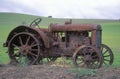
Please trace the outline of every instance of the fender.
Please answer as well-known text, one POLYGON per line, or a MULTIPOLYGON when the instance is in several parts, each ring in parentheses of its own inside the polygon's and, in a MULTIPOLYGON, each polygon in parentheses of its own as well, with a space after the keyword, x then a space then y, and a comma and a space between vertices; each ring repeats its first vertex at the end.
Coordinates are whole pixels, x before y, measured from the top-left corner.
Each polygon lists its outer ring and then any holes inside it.
POLYGON ((45 33, 41 30, 39 29, 38 31, 37 29, 25 26, 21 25, 23 26, 19 26, 13 29, 9 34, 7 38, 6 43, 3 44, 4 47, 8 47, 8 44, 11 38, 16 34, 22 32, 27 32, 38 35, 39 36, 42 38, 44 46, 47 48, 51 47, 50 46, 49 41, 49 39, 45 33))

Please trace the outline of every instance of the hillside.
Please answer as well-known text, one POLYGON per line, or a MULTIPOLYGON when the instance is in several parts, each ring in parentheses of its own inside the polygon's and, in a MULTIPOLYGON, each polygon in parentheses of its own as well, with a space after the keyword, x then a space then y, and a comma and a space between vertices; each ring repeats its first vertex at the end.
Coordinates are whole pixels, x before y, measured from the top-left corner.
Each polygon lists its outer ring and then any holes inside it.
MULTIPOLYGON (((47 26, 51 23, 57 23, 62 24, 66 21, 70 19, 55 18, 51 18, 38 16, 24 14, 12 13, 0 13, 0 26, 15 26, 13 27, 23 24, 28 25, 35 19, 39 17, 43 18, 42 19, 41 26, 47 26)), ((72 19, 73 21, 73 23, 98 23, 96 24, 103 23, 116 22, 116 20, 110 20, 96 19, 72 19)))
POLYGON ((34 19, 38 17, 39 16, 34 16, 22 14, 12 13, 0 13, 0 27, 1 25, 4 26, 13 26, 11 25, 15 26, 13 25, 19 25, 24 23, 28 24, 30 22, 34 19))

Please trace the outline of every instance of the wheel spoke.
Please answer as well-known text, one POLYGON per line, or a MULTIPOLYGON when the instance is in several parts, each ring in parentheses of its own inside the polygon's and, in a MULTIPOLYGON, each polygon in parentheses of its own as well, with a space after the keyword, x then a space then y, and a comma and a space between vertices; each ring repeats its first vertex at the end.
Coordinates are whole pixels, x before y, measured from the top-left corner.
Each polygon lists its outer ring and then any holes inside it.
POLYGON ((33 47, 34 47, 38 45, 37 43, 32 45, 30 46, 33 47))
POLYGON ((30 36, 29 36, 26 41, 26 44, 27 46, 30 39, 30 36))
POLYGON ((110 55, 106 55, 103 57, 110 57, 110 55))
POLYGON ((94 52, 92 50, 90 53, 91 57, 94 52))
POLYGON ((106 54, 108 50, 107 50, 102 54, 105 55, 106 54))
POLYGON ((111 60, 105 59, 103 60, 105 61, 109 61, 111 60))
POLYGON ((35 44, 35 42, 34 40, 31 44, 31 45, 35 44))
POLYGON ((86 54, 86 50, 84 48, 82 52, 85 57, 86 54))
POLYGON ((19 49, 19 46, 13 43, 12 45, 15 47, 18 47, 19 49))
POLYGON ((21 56, 20 55, 19 51, 18 53, 17 51, 16 53, 11 56, 17 57, 21 56))
POLYGON ((19 36, 19 40, 22 47, 23 43, 22 38, 19 36))
POLYGON ((37 55, 32 52, 28 53, 32 56, 38 57, 37 56, 37 55))

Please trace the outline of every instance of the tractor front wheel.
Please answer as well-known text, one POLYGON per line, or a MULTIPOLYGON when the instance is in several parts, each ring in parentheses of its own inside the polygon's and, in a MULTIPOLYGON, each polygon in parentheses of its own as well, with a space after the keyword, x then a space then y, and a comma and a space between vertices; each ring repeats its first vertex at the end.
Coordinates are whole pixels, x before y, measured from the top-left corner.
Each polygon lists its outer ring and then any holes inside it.
POLYGON ((93 68, 91 69, 100 68, 102 66, 103 62, 103 57, 99 50, 100 49, 95 48, 97 47, 82 45, 84 46, 81 46, 74 52, 73 57, 73 64, 78 67, 81 66, 79 67, 93 68))

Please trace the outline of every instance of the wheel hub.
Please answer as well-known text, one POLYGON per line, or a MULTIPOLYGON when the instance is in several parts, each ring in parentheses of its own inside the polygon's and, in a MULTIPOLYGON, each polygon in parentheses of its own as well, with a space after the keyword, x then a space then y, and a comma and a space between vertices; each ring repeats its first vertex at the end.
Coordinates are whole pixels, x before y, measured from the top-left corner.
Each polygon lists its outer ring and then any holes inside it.
POLYGON ((23 55, 25 55, 29 53, 30 51, 31 53, 31 47, 27 45, 22 45, 19 49, 20 53, 23 55))
POLYGON ((92 59, 91 55, 85 55, 83 58, 84 63, 85 62, 88 62, 92 60, 92 59))

